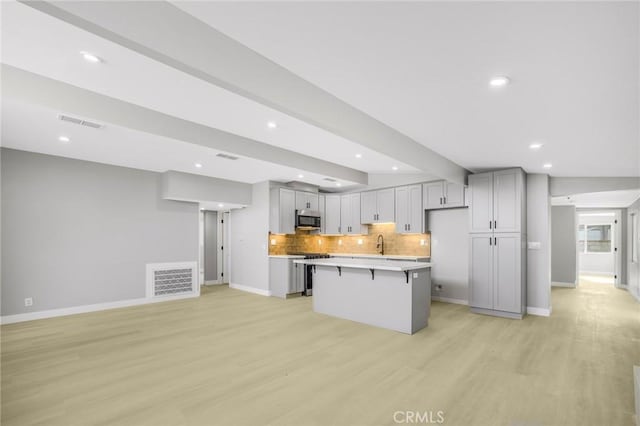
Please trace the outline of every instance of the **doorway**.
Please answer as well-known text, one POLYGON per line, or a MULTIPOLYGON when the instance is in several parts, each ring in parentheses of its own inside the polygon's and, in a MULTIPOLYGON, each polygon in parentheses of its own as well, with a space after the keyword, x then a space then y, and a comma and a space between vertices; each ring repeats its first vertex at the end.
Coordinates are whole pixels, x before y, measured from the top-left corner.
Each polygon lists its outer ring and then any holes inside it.
POLYGON ((578 220, 577 244, 579 280, 584 280, 605 285, 614 285, 620 288, 622 281, 622 268, 621 255, 622 247, 621 224, 621 210, 602 210, 600 211, 578 211, 578 220))

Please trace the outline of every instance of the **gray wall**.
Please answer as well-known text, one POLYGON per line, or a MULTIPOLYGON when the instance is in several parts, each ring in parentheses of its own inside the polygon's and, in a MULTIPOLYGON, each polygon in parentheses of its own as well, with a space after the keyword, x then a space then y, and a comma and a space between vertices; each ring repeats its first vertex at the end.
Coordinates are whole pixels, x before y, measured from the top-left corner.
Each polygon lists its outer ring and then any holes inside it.
POLYGON ((549 188, 549 176, 545 174, 528 174, 527 179, 527 242, 540 242, 540 250, 533 250, 527 249, 527 306, 545 309, 550 309, 551 305, 550 296, 551 272, 551 226, 550 222, 551 210, 549 188))
POLYGON ((2 207, 2 316, 7 315, 141 298, 145 296, 145 264, 154 262, 198 261, 198 208, 197 204, 160 200, 160 175, 156 173, 7 149, 2 149, 1 163, 2 207), (33 307, 24 307, 25 297, 33 297, 33 307))
POLYGON ((577 228, 576 219, 576 211, 575 206, 552 206, 551 229, 551 235, 552 243, 551 254, 552 258, 551 271, 551 278, 552 282, 575 285, 577 280, 577 262, 576 239, 577 228))
POLYGON ((218 278, 217 263, 217 238, 218 240, 217 226, 218 214, 214 211, 204 211, 204 254, 203 258, 204 268, 204 277, 205 281, 216 281, 218 278))
POLYGON ((252 185, 252 204, 245 208, 230 211, 229 223, 230 269, 229 282, 231 286, 237 285, 253 289, 260 293, 266 294, 269 290, 269 280, 268 249, 267 245, 269 229, 269 191, 270 187, 269 182, 263 182, 252 185))
POLYGON ((551 196, 559 196, 586 193, 600 192, 622 190, 635 189, 640 188, 640 177, 552 177, 550 180, 550 190, 551 196))
POLYGON ((433 210, 428 212, 428 228, 431 233, 431 260, 435 265, 431 272, 432 286, 432 296, 462 300, 468 302, 468 279, 469 271, 468 267, 469 257, 468 208, 433 210), (434 291, 436 285, 442 285, 442 291, 434 291))
POLYGON ((162 198, 167 199, 198 202, 219 202, 246 205, 251 204, 251 193, 252 189, 250 184, 210 177, 179 172, 175 171, 168 171, 162 174, 162 198))

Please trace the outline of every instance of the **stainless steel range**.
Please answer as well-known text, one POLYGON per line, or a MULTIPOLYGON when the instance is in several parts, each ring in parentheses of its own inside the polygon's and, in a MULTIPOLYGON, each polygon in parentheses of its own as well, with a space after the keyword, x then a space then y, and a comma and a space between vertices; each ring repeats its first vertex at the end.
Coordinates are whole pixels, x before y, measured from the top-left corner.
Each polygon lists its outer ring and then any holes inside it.
MULTIPOLYGON (((313 265, 304 265, 304 289, 302 293, 305 296, 312 296, 313 292, 313 265)), ((304 259, 313 259, 330 258, 330 255, 325 253, 289 253, 291 254, 304 256, 304 259)))

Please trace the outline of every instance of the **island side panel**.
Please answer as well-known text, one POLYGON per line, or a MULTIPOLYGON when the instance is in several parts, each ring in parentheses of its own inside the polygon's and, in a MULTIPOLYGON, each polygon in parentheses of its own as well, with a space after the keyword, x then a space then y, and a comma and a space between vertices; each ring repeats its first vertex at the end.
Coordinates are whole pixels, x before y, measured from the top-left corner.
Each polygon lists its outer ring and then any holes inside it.
POLYGON ((313 303, 314 311, 325 314, 410 334, 413 330, 412 319, 412 282, 407 283, 404 272, 394 271, 375 270, 375 279, 371 280, 371 272, 367 269, 342 268, 342 273, 340 277, 336 267, 318 265, 313 278, 314 286, 313 303))
POLYGON ((431 287, 430 268, 426 268, 420 270, 410 271, 412 288, 412 333, 415 333, 428 325, 428 319, 430 315, 431 295, 431 287))

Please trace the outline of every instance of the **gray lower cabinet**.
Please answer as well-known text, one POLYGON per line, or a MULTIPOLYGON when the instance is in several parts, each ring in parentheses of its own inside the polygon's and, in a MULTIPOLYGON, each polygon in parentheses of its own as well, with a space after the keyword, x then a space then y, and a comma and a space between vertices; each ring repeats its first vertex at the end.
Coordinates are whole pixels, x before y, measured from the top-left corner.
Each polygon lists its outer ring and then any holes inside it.
POLYGON ((522 234, 518 233, 477 233, 470 235, 470 292, 469 296, 471 309, 477 312, 516 318, 521 318, 525 309, 525 281, 523 259, 525 255, 522 234))
POLYGON ((269 284, 271 295, 275 297, 284 298, 290 294, 301 293, 304 289, 304 266, 301 264, 295 264, 294 260, 298 259, 303 257, 294 258, 282 257, 269 257, 269 284))

